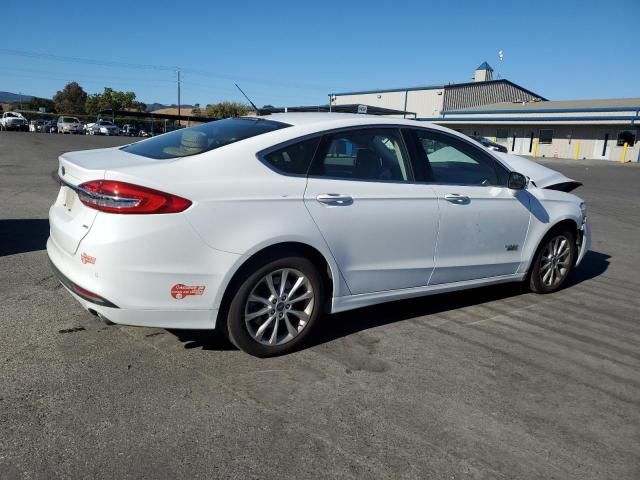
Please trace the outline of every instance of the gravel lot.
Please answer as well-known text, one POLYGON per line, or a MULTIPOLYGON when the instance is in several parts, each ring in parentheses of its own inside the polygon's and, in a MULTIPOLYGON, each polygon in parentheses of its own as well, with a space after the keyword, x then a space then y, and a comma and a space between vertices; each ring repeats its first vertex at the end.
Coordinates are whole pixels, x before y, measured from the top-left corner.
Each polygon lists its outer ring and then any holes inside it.
POLYGON ((81 308, 51 275, 44 248, 48 232, 47 213, 58 188, 52 177, 60 152, 124 144, 125 138, 71 136, 1 132, 0 137, 0 465, 0 478, 159 478, 163 477, 263 479, 312 478, 472 478, 639 479, 640 467, 640 166, 591 161, 544 161, 586 185, 576 192, 587 200, 594 236, 592 249, 566 289, 546 297, 525 293, 517 286, 500 286, 389 304, 327 317, 312 347, 289 356, 259 361, 231 348, 217 334, 103 325, 81 308))

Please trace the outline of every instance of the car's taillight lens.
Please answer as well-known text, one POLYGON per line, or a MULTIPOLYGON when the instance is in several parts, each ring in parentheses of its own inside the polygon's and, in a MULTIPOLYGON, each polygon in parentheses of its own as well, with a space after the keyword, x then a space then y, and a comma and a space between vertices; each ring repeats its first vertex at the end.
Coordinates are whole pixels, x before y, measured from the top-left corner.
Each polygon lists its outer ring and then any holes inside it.
POLYGON ((79 185, 77 192, 82 203, 89 207, 103 212, 125 214, 151 214, 178 213, 187 209, 193 202, 178 196, 152 189, 124 182, 107 180, 93 180, 79 185))

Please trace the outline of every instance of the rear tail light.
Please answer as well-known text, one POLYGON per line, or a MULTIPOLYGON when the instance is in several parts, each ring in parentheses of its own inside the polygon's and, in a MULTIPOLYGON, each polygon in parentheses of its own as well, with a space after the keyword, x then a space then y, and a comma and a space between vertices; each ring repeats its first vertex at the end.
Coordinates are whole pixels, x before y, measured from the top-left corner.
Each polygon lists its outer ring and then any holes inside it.
POLYGON ((76 190, 82 203, 89 207, 103 212, 125 214, 149 214, 178 213, 187 209, 193 202, 178 196, 152 189, 124 182, 107 180, 93 180, 79 185, 76 190))

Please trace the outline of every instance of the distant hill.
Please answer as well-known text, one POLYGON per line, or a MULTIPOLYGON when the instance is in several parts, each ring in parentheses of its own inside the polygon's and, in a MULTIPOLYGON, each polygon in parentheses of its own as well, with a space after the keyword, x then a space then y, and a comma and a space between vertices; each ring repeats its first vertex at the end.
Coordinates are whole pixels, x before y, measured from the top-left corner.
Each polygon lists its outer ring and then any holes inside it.
MULTIPOLYGON (((146 111, 149 112, 153 112, 158 110, 172 108, 176 108, 177 110, 177 104, 173 104, 169 105, 157 103, 149 103, 151 104, 146 104, 146 111)), ((195 107, 193 105, 181 104, 181 109, 190 110, 195 107)))
POLYGON ((34 97, 30 95, 11 93, 13 92, 8 92, 0 91, 0 103, 13 103, 22 101, 23 102, 28 102, 34 97))

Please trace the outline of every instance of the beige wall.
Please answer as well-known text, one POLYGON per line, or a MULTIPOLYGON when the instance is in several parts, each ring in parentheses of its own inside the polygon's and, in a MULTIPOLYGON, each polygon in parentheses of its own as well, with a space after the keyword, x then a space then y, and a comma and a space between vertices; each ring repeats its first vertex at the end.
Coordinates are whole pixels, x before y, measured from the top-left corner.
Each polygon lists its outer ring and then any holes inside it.
POLYGON ((636 144, 627 148, 625 161, 637 162, 640 154, 639 130, 623 125, 500 125, 446 124, 448 128, 456 129, 467 135, 481 135, 506 146, 510 153, 522 155, 532 155, 531 133, 534 137, 534 142, 539 140, 540 129, 553 129, 553 138, 551 144, 537 144, 537 157, 574 159, 577 153, 578 159, 604 159, 614 161, 620 161, 623 154, 624 146, 617 146, 618 132, 625 130, 630 130, 636 132, 636 144), (497 139, 498 129, 506 129, 509 135, 507 139, 497 139), (607 147, 605 157, 601 156, 604 144, 604 137, 608 133, 607 147))
POLYGON ((416 113, 417 117, 435 117, 439 116, 442 109, 444 96, 443 89, 432 89, 430 90, 410 90, 406 92, 402 90, 390 92, 383 92, 336 96, 332 103, 333 105, 360 104, 380 107, 399 110, 405 110, 405 94, 406 96, 406 111, 416 113))

